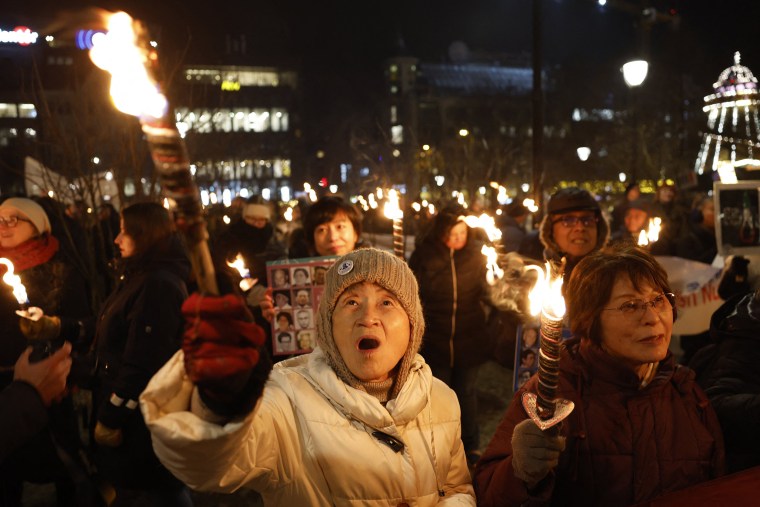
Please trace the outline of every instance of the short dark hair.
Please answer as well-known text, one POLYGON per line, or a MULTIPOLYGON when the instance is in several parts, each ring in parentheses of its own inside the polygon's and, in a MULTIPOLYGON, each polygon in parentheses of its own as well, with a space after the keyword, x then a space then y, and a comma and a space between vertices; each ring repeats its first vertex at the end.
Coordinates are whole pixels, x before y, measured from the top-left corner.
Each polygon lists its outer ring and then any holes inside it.
POLYGON ((149 251, 155 249, 163 250, 167 249, 171 238, 175 231, 175 226, 167 210, 159 204, 154 202, 141 202, 130 205, 122 210, 121 215, 125 232, 131 237, 135 245, 135 255, 140 256, 144 255, 149 251))
POLYGON ((339 197, 331 196, 327 196, 321 198, 309 208, 304 217, 304 225, 305 239, 312 248, 315 246, 314 238, 314 234, 318 226, 331 221, 340 213, 345 214, 351 223, 358 237, 361 238, 362 228, 362 217, 361 213, 355 206, 339 197))
POLYGON ((304 268, 298 268, 294 269, 294 275, 299 272, 303 272, 305 276, 309 277, 308 276, 308 271, 304 268))
POLYGON ((280 318, 284 316, 288 321, 288 322, 291 326, 293 323, 292 317, 290 313, 288 312, 278 312, 275 319, 278 322, 280 318))
MULTIPOLYGON (((619 275, 626 275, 637 291, 646 283, 666 293, 671 292, 666 272, 652 255, 640 248, 633 246, 622 246, 617 248, 609 248, 590 253, 580 261, 573 271, 567 284, 565 295, 568 313, 568 317, 573 335, 599 344, 601 340, 600 331, 600 314, 609 300, 614 285, 619 275)), ((677 313, 674 307, 674 320, 677 313)))

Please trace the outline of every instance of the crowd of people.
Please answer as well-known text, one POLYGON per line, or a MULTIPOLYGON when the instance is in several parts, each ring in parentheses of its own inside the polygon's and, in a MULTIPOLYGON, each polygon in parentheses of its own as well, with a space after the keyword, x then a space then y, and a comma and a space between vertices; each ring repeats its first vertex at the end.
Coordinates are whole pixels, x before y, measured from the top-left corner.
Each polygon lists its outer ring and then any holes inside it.
POLYGON ((515 202, 498 210, 510 270, 521 275, 523 265, 549 263, 551 271, 564 277, 563 293, 568 309, 557 377, 557 396, 576 403, 572 415, 550 430, 541 430, 525 410, 521 395, 539 391, 537 329, 527 324, 525 286, 509 293, 513 302, 495 301, 482 248, 488 237, 465 223, 470 210, 457 203, 446 204, 419 226, 414 250, 404 259, 367 244, 361 210, 338 196, 326 196, 313 203, 300 202, 291 220, 285 220, 279 207, 261 199, 237 200, 222 222, 209 214, 210 246, 221 296, 199 292, 189 255, 169 212, 157 203, 139 202, 108 212, 97 222, 99 253, 95 277, 77 256, 77 223, 46 200, 16 197, 0 202, 0 256, 10 260, 28 291, 29 305, 40 308, 42 316, 25 316, 8 286, 0 286, 0 313, 6 336, 0 349, 0 406, 16 403, 0 437, 1 505, 22 505, 23 482, 54 482, 58 505, 191 506, 191 490, 232 492, 244 487, 259 492, 267 505, 631 505, 760 464, 760 443, 751 430, 760 418, 754 342, 760 328, 760 311, 744 258, 728 259, 723 285, 726 302, 714 316, 710 331, 682 338, 683 352, 670 345, 679 308, 658 254, 711 263, 716 254, 714 200, 708 195, 678 196, 673 185, 665 181, 651 199, 632 184, 618 203, 608 207, 584 188, 565 187, 550 195, 541 222, 526 230, 527 208, 515 202), (490 443, 483 440, 478 423, 478 374, 482 363, 494 358, 494 343, 505 338, 519 354, 515 369, 526 373, 490 443), (664 223, 658 242, 637 247, 638 234, 655 215, 664 223), (241 275, 227 265, 240 255, 255 282, 238 289, 241 275), (282 267, 309 258, 330 259, 317 268, 282 267), (697 377, 684 363, 700 359, 697 377), (101 303, 93 286, 108 290, 101 303), (711 352, 709 368, 703 368, 707 348, 711 352))

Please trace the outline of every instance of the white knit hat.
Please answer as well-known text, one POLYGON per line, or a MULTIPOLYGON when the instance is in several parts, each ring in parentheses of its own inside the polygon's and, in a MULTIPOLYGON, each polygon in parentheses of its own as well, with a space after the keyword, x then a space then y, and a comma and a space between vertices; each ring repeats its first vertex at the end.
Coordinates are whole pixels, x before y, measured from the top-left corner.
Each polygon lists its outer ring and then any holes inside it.
POLYGON ((264 218, 270 221, 271 217, 271 210, 267 205, 263 204, 247 204, 244 209, 243 216, 253 218, 264 218))
POLYGON ((30 199, 24 198, 13 197, 4 201, 0 206, 0 210, 5 209, 12 209, 24 216, 21 218, 28 218, 36 228, 39 234, 51 233, 51 225, 48 217, 42 206, 30 199))
POLYGON ((362 248, 345 255, 336 261, 326 273, 325 287, 318 310, 317 331, 317 342, 325 353, 328 361, 341 379, 348 384, 357 387, 360 383, 347 367, 334 341, 332 326, 332 315, 340 295, 349 287, 357 283, 366 282, 376 284, 393 293, 407 314, 410 322, 410 339, 408 348, 401 360, 396 378, 390 393, 389 399, 393 399, 398 393, 406 380, 413 360, 420 348, 424 329, 424 320, 418 290, 418 285, 414 274, 404 261, 388 252, 372 248, 362 248))

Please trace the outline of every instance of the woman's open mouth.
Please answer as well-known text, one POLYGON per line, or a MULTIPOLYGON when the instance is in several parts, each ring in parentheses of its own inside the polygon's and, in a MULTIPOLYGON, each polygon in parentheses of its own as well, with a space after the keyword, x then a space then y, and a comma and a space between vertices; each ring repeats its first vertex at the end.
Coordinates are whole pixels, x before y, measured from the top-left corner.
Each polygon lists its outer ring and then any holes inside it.
POLYGON ((363 338, 359 341, 358 346, 359 350, 373 350, 379 347, 380 343, 378 339, 372 338, 363 338))

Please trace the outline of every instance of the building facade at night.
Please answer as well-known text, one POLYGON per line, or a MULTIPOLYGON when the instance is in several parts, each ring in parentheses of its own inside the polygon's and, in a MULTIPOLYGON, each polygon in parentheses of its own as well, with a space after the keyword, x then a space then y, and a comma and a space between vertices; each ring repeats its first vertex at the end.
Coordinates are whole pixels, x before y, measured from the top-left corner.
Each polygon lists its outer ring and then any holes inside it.
POLYGON ((297 138, 298 78, 296 71, 272 67, 211 65, 189 65, 183 68, 182 82, 178 83, 174 113, 178 128, 185 139, 203 199, 220 200, 230 195, 262 195, 265 199, 288 200, 293 196, 291 179, 294 161, 298 159, 297 138))

